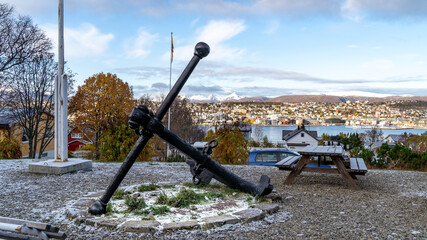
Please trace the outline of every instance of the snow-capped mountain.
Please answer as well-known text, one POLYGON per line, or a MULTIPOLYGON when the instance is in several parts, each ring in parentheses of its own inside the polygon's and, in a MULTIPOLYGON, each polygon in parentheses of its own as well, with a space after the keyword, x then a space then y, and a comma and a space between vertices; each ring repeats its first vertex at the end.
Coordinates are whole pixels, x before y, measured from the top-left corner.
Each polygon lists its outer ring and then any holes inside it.
POLYGON ((218 99, 216 100, 223 101, 232 101, 241 99, 240 95, 239 97, 235 92, 234 92, 229 95, 219 96, 215 97, 218 99))
POLYGON ((241 99, 243 97, 241 97, 234 92, 228 95, 215 95, 211 94, 208 96, 198 95, 194 95, 187 98, 192 102, 214 102, 221 101, 219 102, 228 101, 233 101, 241 99))

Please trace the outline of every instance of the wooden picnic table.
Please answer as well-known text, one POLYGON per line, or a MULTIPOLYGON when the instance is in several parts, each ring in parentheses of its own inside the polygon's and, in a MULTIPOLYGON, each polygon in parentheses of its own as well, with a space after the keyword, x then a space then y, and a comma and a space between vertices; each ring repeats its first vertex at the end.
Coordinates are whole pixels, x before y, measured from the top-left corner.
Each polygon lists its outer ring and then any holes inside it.
POLYGON ((340 146, 308 146, 298 152, 302 156, 290 156, 282 160, 275 165, 280 170, 287 170, 291 171, 284 183, 287 185, 291 185, 299 174, 303 171, 310 172, 327 173, 340 174, 351 189, 357 190, 361 189, 355 183, 354 179, 357 179, 356 175, 366 175, 367 169, 363 159, 359 158, 350 158, 348 162, 344 158, 344 149, 340 146), (317 156, 317 160, 310 159, 315 156, 317 156))

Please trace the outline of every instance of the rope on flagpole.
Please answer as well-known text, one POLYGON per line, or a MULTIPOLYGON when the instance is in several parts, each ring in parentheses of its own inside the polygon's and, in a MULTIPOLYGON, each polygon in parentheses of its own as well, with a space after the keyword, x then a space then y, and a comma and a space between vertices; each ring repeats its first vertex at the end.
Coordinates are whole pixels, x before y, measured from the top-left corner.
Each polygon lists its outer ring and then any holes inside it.
MULTIPOLYGON (((170 68, 170 73, 169 92, 171 89, 171 80, 172 70, 173 54, 174 49, 173 42, 173 32, 171 32, 171 51, 170 68)), ((171 110, 169 107, 168 112, 168 130, 170 130, 170 116, 171 110)), ((167 152, 166 154, 168 158, 169 156, 169 144, 167 144, 167 152)))

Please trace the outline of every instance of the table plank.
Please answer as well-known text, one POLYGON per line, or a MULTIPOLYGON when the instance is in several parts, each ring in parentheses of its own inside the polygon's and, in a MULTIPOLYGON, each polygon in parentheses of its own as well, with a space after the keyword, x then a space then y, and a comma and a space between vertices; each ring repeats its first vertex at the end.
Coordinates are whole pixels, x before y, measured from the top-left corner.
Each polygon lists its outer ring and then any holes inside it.
POLYGON ((363 171, 367 171, 367 168, 365 163, 364 162, 363 158, 358 158, 356 159, 359 166, 359 169, 363 171))
POLYGON ((288 156, 290 157, 287 157, 276 163, 275 166, 281 166, 285 164, 283 163, 286 163, 288 159, 289 158, 292 156, 288 156))
POLYGON ((335 149, 334 153, 337 154, 341 154, 342 156, 343 152, 343 148, 341 146, 337 146, 335 149))
POLYGON ((359 171, 359 167, 357 163, 357 159, 355 158, 350 158, 350 167, 352 171, 359 171))
POLYGON ((300 156, 289 156, 285 158, 279 162, 274 165, 276 166, 287 166, 292 164, 297 161, 302 157, 300 156))

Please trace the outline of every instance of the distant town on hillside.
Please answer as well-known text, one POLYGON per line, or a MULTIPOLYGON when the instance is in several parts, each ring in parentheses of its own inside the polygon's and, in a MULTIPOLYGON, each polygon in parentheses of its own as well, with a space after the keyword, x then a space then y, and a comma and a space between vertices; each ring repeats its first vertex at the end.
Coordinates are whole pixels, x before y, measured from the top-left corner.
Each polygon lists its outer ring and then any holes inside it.
POLYGON ((194 122, 201 125, 215 125, 227 123, 240 122, 250 123, 253 125, 274 126, 283 125, 294 125, 303 123, 306 125, 347 125, 355 128, 362 127, 395 128, 427 128, 427 96, 397 97, 378 98, 358 97, 343 97, 320 95, 300 95, 298 96, 284 96, 269 100, 257 101, 253 99, 241 99, 237 101, 195 103, 195 102, 190 103, 194 122))

